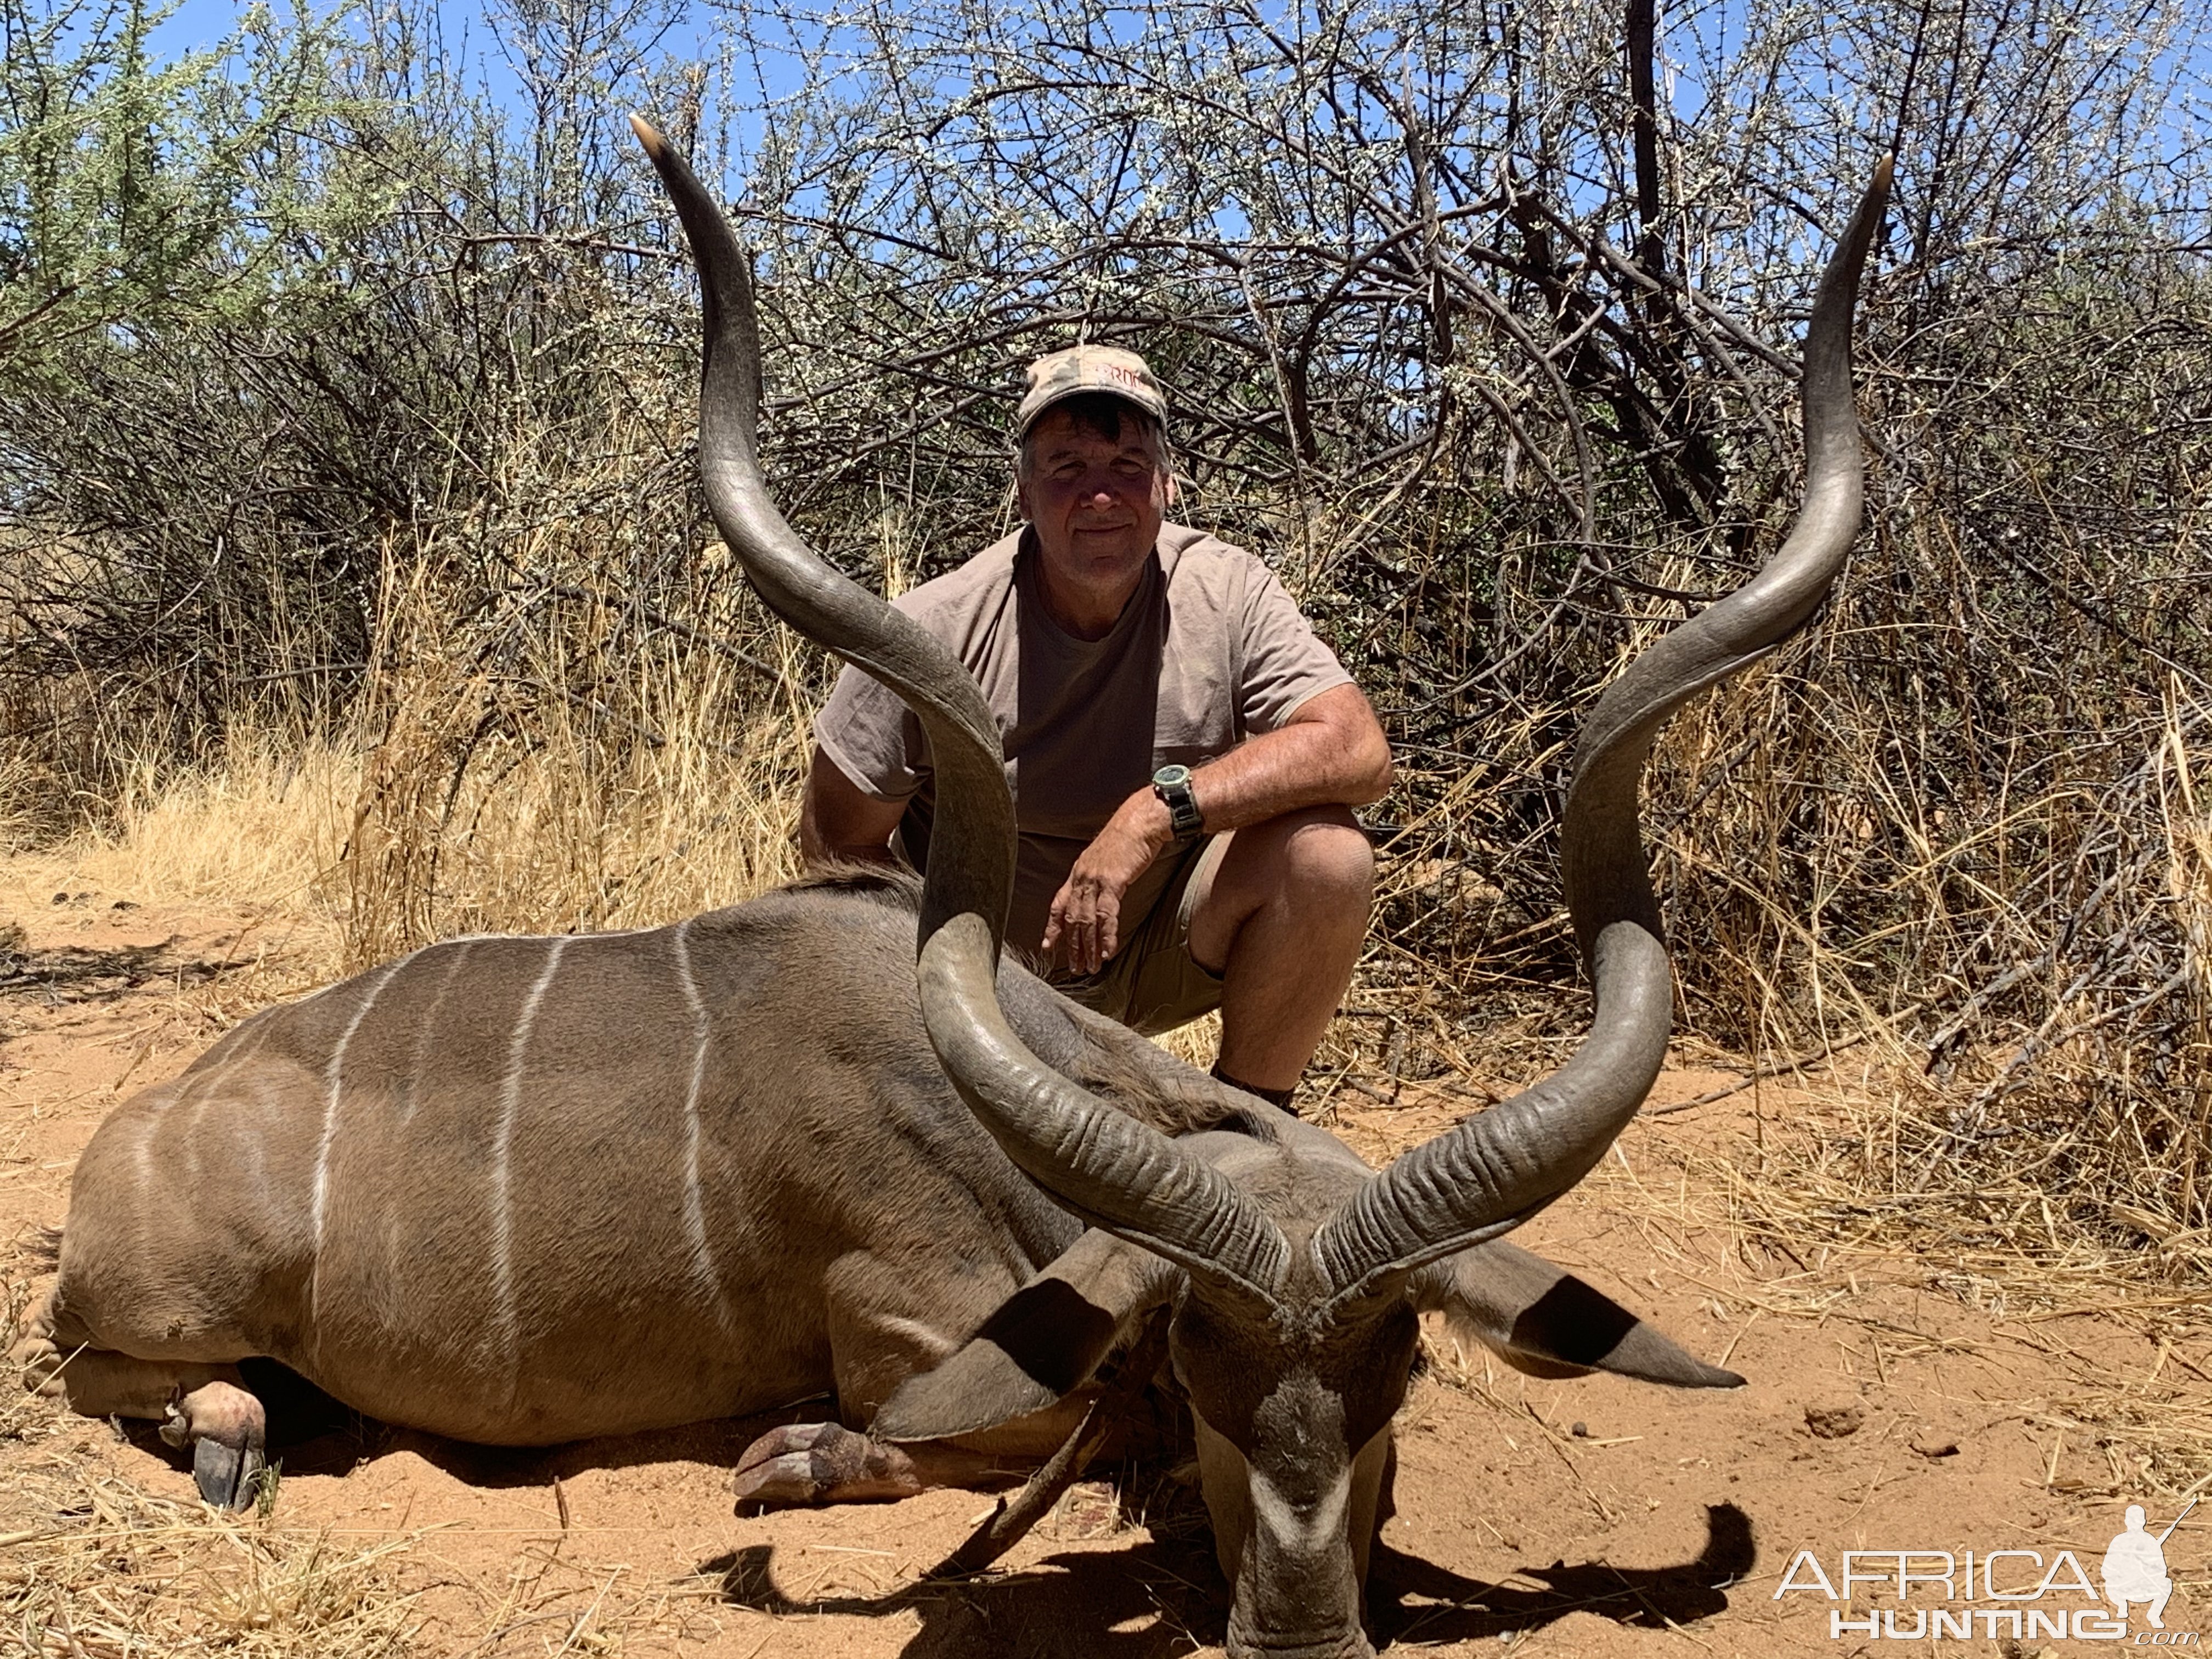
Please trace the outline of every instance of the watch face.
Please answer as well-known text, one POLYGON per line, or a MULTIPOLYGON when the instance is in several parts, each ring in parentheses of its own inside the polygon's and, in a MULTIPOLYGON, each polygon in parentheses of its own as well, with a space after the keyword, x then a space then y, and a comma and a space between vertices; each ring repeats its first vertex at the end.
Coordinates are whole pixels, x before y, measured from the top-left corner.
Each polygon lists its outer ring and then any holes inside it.
POLYGON ((1177 763, 1164 767, 1155 774, 1152 781, 1157 785, 1165 787, 1173 787, 1188 783, 1193 775, 1188 766, 1177 763))

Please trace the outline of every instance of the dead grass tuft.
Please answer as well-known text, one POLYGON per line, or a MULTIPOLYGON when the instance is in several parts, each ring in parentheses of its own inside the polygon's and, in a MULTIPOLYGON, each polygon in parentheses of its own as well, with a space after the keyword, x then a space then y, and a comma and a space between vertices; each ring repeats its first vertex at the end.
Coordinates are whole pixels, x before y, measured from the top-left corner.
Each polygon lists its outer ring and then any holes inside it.
MULTIPOLYGON (((21 1638, 24 1655, 94 1659, 220 1653, 240 1659, 372 1659, 412 1651, 420 1621, 398 1568, 422 1534, 396 1534, 366 1541, 339 1538, 324 1530, 271 1525, 264 1515, 224 1516, 201 1504, 163 1498, 106 1471, 94 1447, 107 1428, 65 1415, 57 1404, 21 1392, 11 1381, 0 1395, 0 1627, 21 1638)), ((26 1255, 6 1280, 8 1328, 11 1334, 30 1291, 23 1269, 38 1266, 26 1255)))
POLYGON ((796 796, 807 755, 809 702, 788 690, 801 681, 799 652, 786 640, 776 686, 765 689, 758 671, 709 653, 679 658, 642 653, 631 672, 620 711, 599 700, 544 695, 577 678, 568 659, 592 649, 620 596, 580 588, 509 650, 527 659, 527 673, 472 667, 484 647, 419 590, 403 599, 384 631, 374 690, 362 716, 366 760, 326 886, 344 923, 347 965, 356 969, 457 933, 581 932, 654 925, 743 899, 795 874, 796 796))
POLYGON ((338 856, 346 827, 343 803, 360 790, 362 759, 342 745, 255 729, 234 733, 217 763, 178 771, 142 757, 131 766, 109 824, 84 835, 72 849, 74 872, 105 895, 132 901, 242 906, 273 912, 309 913, 315 906, 319 885, 338 856))
POLYGON ((126 1482, 91 1474, 82 1462, 58 1456, 20 1471, 12 1510, 43 1510, 39 1519, 9 1532, 0 1563, 0 1616, 33 1644, 29 1652, 90 1656, 222 1653, 247 1659, 365 1658, 410 1652, 417 1631, 413 1597, 400 1587, 393 1568, 416 1540, 402 1536, 362 1546, 315 1532, 275 1528, 155 1498, 126 1482))

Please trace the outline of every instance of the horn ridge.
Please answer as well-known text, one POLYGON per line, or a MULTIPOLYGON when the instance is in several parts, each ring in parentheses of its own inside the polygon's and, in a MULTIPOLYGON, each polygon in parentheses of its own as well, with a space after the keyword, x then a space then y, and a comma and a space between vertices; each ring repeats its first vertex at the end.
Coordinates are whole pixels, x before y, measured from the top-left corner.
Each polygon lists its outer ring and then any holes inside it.
POLYGON ((1095 1097, 1038 1060, 1008 1025, 997 1002, 995 970, 1012 889, 1017 830, 997 726, 971 675, 920 625, 826 564, 791 527, 769 498, 758 462, 757 424, 761 388, 760 342, 750 264, 728 222, 684 159, 639 115, 630 122, 670 193, 701 271, 704 324, 699 447, 702 483, 718 529, 763 599, 787 624, 891 688, 921 719, 938 776, 936 816, 920 917, 918 980, 926 1029, 949 1078, 972 1113, 1027 1176, 1072 1212, 1230 1289, 1268 1297, 1286 1268, 1290 1250, 1274 1224, 1219 1171, 1167 1137, 1095 1097))
POLYGON ((1316 1233, 1310 1248, 1340 1300, 1365 1295, 1381 1281, 1510 1230, 1566 1191, 1593 1167, 1641 1104, 1662 1064, 1671 1029, 1672 974, 1640 832, 1639 795, 1643 769, 1660 726, 1689 699, 1776 648, 1814 613, 1843 566, 1863 514, 1863 467, 1851 380, 1850 334, 1865 260, 1887 204, 1893 162, 1883 159, 1824 272, 1808 325, 1802 386, 1807 463, 1802 507, 1780 550, 1751 580, 1646 649, 1606 690, 1582 732, 1563 820, 1561 855, 1564 893, 1595 988, 1592 1031, 1552 1077, 1403 1155, 1316 1233))

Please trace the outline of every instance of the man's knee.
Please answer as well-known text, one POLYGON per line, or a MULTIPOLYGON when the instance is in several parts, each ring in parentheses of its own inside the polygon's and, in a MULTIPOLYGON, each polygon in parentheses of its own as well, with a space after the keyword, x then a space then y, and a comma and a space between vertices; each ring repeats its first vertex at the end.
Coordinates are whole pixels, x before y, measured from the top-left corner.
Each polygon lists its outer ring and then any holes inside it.
POLYGON ((1213 973, 1222 972, 1234 940, 1247 939, 1246 924, 1263 915, 1303 930, 1322 929, 1326 935, 1364 933, 1371 909, 1375 860, 1370 843, 1346 808, 1333 805, 1302 809, 1237 830, 1193 918, 1188 941, 1192 956, 1213 973))
POLYGON ((1338 805, 1302 809, 1270 822, 1280 827, 1280 871, 1288 885, 1296 892, 1332 904, 1358 905, 1363 916, 1371 902, 1376 862, 1372 844, 1347 809, 1338 805))

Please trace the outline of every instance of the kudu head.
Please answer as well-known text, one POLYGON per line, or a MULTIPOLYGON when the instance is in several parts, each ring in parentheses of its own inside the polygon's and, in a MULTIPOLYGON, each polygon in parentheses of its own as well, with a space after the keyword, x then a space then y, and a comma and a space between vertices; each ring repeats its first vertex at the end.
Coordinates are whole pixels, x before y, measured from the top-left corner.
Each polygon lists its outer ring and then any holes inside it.
POLYGON ((730 227, 683 160, 636 117, 632 120, 678 208, 702 275, 706 335, 700 430, 702 480, 718 527, 764 600, 791 625, 893 688, 922 720, 938 775, 938 805, 921 914, 919 973, 924 1020, 946 1076, 1016 1167, 1093 1230, 1002 1307, 971 1343, 884 1403, 873 1431, 891 1439, 966 1433, 1047 1406, 1085 1379, 1133 1316, 1170 1306, 1170 1354, 1196 1418, 1201 1471, 1224 1570, 1234 1584, 1229 1652, 1282 1659, 1367 1655, 1360 1595, 1394 1413, 1403 1400, 1423 1309, 1443 1309, 1523 1369, 1553 1376, 1601 1367, 1680 1386, 1733 1384, 1568 1275, 1495 1240, 1570 1189, 1594 1166, 1646 1097, 1668 1041, 1673 988, 1638 821, 1640 774, 1658 727, 1686 700, 1771 650, 1814 613, 1841 566, 1861 518, 1861 460, 1850 372, 1850 337, 1859 276, 1887 193, 1883 163, 1824 276, 1807 337, 1802 399, 1808 465, 1803 507, 1785 544, 1756 577, 1644 652, 1607 689, 1582 732, 1561 834, 1565 895, 1595 990, 1592 1033, 1558 1073, 1372 1173, 1330 1135, 1255 1107, 1255 1133, 1212 1132, 1171 1139, 1048 1068, 1018 1038, 996 1001, 996 963, 1012 879, 1016 829, 996 726, 972 678, 936 641, 813 555, 769 501, 756 450, 761 366, 750 267, 730 227))

